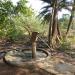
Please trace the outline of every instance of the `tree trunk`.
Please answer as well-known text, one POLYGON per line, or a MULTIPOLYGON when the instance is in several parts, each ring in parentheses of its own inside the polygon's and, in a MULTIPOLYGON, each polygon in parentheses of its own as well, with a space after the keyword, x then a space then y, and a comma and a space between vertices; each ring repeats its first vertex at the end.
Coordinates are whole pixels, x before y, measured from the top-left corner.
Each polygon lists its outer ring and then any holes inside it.
POLYGON ((57 15, 58 17, 57 12, 58 12, 57 8, 58 10, 57 5, 57 0, 56 0, 54 4, 54 14, 53 19, 52 32, 52 42, 53 48, 56 44, 56 40, 58 35, 57 27, 58 29, 57 25, 58 27, 57 23, 58 25, 57 21, 58 23, 58 19, 57 15))
POLYGON ((58 19, 57 22, 57 30, 59 38, 62 38, 60 37, 61 35, 59 27, 58 21, 58 19))
POLYGON ((48 37, 49 46, 51 47, 52 41, 51 42, 52 36, 52 31, 53 19, 53 14, 54 16, 53 11, 52 9, 52 15, 50 21, 49 27, 49 31, 48 34, 49 32, 48 37))
POLYGON ((60 33, 58 23, 58 5, 57 0, 54 0, 54 3, 52 12, 52 16, 50 22, 49 28, 49 32, 48 39, 50 48, 51 46, 54 47, 57 43, 58 42, 60 41, 57 39, 61 39, 58 37, 60 37, 60 33))
POLYGON ((74 0, 74 4, 72 5, 72 9, 70 19, 68 25, 67 31, 66 33, 67 35, 70 29, 71 24, 74 16, 75 6, 75 0, 74 0))
POLYGON ((53 9, 54 9, 54 13, 53 11, 54 15, 53 16, 53 20, 52 31, 52 38, 54 36, 57 30, 57 26, 56 22, 57 18, 57 1, 55 1, 53 9))

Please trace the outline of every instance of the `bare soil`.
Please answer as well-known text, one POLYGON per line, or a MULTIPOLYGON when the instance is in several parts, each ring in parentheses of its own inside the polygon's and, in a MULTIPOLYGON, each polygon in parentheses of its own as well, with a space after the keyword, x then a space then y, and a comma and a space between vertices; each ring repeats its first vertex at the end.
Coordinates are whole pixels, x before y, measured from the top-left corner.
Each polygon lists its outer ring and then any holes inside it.
MULTIPOLYGON (((44 69, 44 68, 41 68, 42 65, 41 63, 40 64, 39 63, 32 66, 31 65, 27 65, 24 68, 21 68, 21 67, 14 67, 14 66, 10 66, 4 63, 2 59, 3 55, 0 54, 0 75, 59 75, 52 72, 50 71, 50 72, 46 70, 47 68, 44 69)), ((31 46, 25 46, 25 44, 23 44, 22 43, 20 44, 20 43, 18 43, 16 44, 16 43, 13 44, 9 42, 7 42, 0 40, 0 51, 7 51, 12 49, 16 49, 17 48, 17 49, 31 48, 31 46)), ((58 61, 58 59, 55 58, 59 58, 65 62, 67 62, 72 64, 75 65, 75 59, 73 59, 68 55, 63 52, 63 53, 62 52, 58 53, 58 52, 54 52, 52 53, 53 61, 55 61, 55 60, 58 61)), ((43 65, 43 67, 45 67, 46 65, 43 65)), ((61 75, 65 75, 65 74, 61 74, 61 75)), ((48 60, 48 63, 50 60, 48 60)), ((44 61, 47 62, 47 61, 44 61)), ((29 44, 30 45, 30 44, 29 44)), ((44 62, 43 62, 44 63, 44 62)), ((55 62, 56 63, 56 62, 55 62)), ((51 65, 51 64, 50 64, 51 65)), ((59 74, 60 75, 60 74, 59 74)), ((73 75, 74 75, 74 74, 73 75)))

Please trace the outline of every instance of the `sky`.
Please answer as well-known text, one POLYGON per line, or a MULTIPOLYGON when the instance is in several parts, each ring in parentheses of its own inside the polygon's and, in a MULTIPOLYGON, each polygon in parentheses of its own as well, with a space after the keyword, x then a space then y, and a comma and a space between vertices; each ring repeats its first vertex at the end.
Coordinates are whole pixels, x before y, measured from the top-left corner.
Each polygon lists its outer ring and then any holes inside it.
MULTIPOLYGON (((38 0, 28 0, 28 4, 27 5, 32 7, 36 12, 39 12, 41 7, 42 7, 43 3, 42 1, 38 0)), ((12 0, 15 5, 16 3, 17 2, 20 0, 12 0)))
MULTIPOLYGON (((33 8, 36 13, 39 13, 40 9, 45 5, 47 5, 42 2, 43 1, 37 0, 28 0, 28 4, 27 5, 33 8)), ((58 18, 61 18, 62 16, 62 14, 68 14, 66 13, 70 14, 71 13, 66 10, 62 10, 62 11, 58 13, 58 18)), ((17 2, 20 0, 12 0, 15 5, 16 3, 17 2)))

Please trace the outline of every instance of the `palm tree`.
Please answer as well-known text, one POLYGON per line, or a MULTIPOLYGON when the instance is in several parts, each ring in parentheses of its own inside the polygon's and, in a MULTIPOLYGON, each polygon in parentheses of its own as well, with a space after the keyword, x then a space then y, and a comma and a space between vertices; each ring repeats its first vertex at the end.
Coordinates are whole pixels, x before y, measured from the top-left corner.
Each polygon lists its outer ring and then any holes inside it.
POLYGON ((60 39, 60 34, 58 22, 58 11, 64 9, 62 8, 69 10, 70 10, 68 6, 69 6, 70 3, 66 0, 42 0, 42 1, 47 3, 48 5, 42 8, 43 10, 40 14, 42 17, 43 15, 44 21, 46 20, 49 24, 49 30, 48 39, 50 47, 52 44, 56 44, 58 42, 56 41, 60 39))

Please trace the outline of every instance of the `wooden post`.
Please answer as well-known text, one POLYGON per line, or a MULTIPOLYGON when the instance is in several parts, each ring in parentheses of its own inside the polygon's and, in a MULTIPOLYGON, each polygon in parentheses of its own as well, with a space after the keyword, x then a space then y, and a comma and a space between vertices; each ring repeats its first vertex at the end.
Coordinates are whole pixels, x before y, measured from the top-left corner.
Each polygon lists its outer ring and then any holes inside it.
POLYGON ((32 44, 32 58, 36 58, 36 43, 38 36, 37 38, 38 32, 32 32, 31 40, 32 44))

